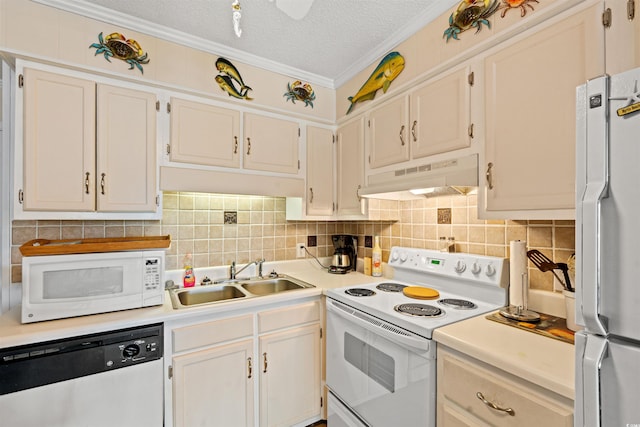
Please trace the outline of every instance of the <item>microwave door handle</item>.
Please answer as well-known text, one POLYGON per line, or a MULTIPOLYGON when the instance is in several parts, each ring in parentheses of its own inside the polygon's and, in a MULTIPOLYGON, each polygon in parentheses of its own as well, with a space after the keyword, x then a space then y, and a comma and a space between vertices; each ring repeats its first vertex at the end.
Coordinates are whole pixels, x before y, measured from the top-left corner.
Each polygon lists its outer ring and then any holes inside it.
POLYGON ((580 267, 577 270, 579 283, 576 287, 580 313, 584 321, 586 329, 590 332, 602 335, 607 335, 606 327, 599 315, 599 303, 600 287, 602 283, 602 216, 602 200, 608 196, 609 173, 608 166, 608 134, 607 121, 608 95, 608 80, 605 76, 591 81, 587 83, 586 112, 586 134, 585 141, 578 141, 578 150, 585 150, 586 154, 579 154, 578 158, 584 159, 586 170, 580 172, 586 175, 585 187, 578 204, 577 217, 580 226, 578 247, 582 252, 582 256, 576 257, 580 267), (599 107, 590 108, 589 101, 591 94, 600 95, 602 100, 599 107))
MULTIPOLYGON (((354 310, 349 307, 348 310, 359 314, 357 315, 351 314, 345 311, 340 306, 336 307, 336 302, 329 300, 326 307, 328 311, 350 322, 362 327, 403 347, 424 352, 429 350, 431 340, 425 338, 412 335, 407 335, 396 333, 376 325, 373 323, 382 324, 386 324, 363 313, 354 310)), ((398 329, 393 327, 391 328, 398 329)))
POLYGON ((601 427, 601 369, 603 361, 608 357, 608 342, 605 338, 589 334, 584 331, 579 331, 575 336, 576 356, 577 354, 576 367, 576 377, 577 383, 581 383, 581 387, 576 387, 576 406, 575 411, 576 421, 583 420, 579 425, 584 425, 583 421, 588 421, 589 425, 593 427, 601 427))

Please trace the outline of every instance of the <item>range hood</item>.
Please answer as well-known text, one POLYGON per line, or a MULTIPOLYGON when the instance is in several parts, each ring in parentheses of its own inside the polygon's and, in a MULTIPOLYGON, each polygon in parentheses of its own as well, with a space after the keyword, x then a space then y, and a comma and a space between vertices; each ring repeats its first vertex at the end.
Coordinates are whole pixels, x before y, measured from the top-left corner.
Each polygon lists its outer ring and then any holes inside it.
POLYGON ((360 196, 367 198, 398 200, 407 200, 444 195, 461 194, 467 194, 478 187, 478 155, 474 154, 469 156, 422 164, 406 168, 402 168, 374 175, 369 175, 366 186, 359 191, 360 196))

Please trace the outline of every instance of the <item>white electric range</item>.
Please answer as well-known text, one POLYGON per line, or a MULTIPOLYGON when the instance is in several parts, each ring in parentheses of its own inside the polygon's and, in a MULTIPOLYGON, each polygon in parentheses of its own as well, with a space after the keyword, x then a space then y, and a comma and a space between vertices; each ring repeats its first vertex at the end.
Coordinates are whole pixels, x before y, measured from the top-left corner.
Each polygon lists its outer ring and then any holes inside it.
POLYGON ((327 385, 329 389, 329 422, 333 427, 405 425, 435 427, 435 395, 436 345, 431 339, 434 329, 449 324, 493 311, 507 305, 508 283, 508 260, 502 258, 400 247, 393 247, 388 264, 394 271, 393 280, 335 289, 327 291, 327 385))

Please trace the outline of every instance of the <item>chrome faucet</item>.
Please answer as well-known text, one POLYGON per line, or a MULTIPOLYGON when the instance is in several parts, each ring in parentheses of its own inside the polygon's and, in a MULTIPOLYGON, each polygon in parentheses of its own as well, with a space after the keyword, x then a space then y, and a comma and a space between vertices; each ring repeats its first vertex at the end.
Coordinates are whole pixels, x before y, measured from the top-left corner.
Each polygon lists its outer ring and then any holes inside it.
POLYGON ((257 265, 258 277, 263 277, 263 264, 266 259, 262 258, 247 264, 238 270, 237 269, 235 261, 232 261, 230 266, 229 273, 229 278, 232 280, 236 279, 236 276, 251 265, 257 265))

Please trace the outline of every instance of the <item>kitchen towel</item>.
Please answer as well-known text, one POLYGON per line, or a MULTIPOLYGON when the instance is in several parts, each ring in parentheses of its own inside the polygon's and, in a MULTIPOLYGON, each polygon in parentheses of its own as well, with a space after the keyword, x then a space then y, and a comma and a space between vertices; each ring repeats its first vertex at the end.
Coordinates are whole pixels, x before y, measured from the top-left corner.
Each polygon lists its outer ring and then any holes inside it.
POLYGON ((526 242, 519 240, 510 241, 510 275, 509 298, 509 304, 513 306, 527 308, 528 277, 527 268, 527 255, 526 242))

